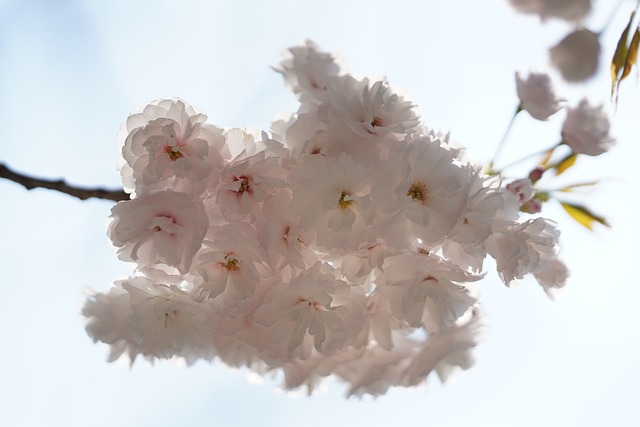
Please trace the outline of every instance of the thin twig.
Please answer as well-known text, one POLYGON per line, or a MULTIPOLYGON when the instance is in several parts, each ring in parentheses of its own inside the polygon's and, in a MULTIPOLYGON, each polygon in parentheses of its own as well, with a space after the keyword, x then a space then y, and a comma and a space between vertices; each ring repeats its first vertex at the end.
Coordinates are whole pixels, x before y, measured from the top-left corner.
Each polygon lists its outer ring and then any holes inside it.
POLYGON ((502 138, 499 143, 494 154, 493 158, 490 163, 489 168, 491 170, 493 170, 494 165, 497 158, 504 146, 510 131, 519 112, 523 110, 521 102, 519 103, 507 126, 502 138))
POLYGON ((29 190, 36 188, 44 188, 58 191, 82 200, 93 198, 116 201, 130 200, 130 196, 121 189, 115 190, 109 190, 101 188, 81 188, 72 186, 68 184, 63 180, 50 180, 32 177, 14 171, 10 169, 4 164, 0 163, 0 178, 4 178, 17 183, 29 190))

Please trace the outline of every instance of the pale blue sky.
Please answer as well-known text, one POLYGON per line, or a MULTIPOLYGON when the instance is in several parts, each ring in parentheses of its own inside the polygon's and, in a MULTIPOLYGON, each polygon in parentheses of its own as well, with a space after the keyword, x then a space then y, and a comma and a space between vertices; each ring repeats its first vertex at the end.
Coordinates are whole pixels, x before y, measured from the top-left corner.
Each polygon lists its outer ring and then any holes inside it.
MULTIPOLYGON (((104 233, 111 202, 78 200, 45 190, 26 191, 13 183, 0 180, 1 283, 0 426, 319 426, 333 425, 526 426, 640 426, 640 335, 636 313, 640 288, 632 266, 637 265, 640 230, 636 216, 639 179, 637 172, 640 98, 635 71, 624 87, 613 130, 620 140, 615 150, 597 159, 581 159, 569 179, 575 181, 609 177, 585 201, 614 225, 591 234, 573 223, 553 205, 545 215, 561 223, 563 255, 573 273, 565 297, 552 303, 532 281, 507 289, 491 274, 482 285, 482 300, 489 322, 486 338, 478 349, 478 365, 443 387, 435 380, 419 390, 393 390, 380 399, 345 400, 342 384, 330 382, 327 390, 310 398, 275 392, 277 381, 256 385, 247 380, 245 372, 203 363, 187 368, 173 362, 146 364, 106 363, 107 347, 90 342, 80 312, 85 288, 106 291, 112 281, 129 273, 116 258, 104 233)), ((128 113, 154 99, 179 96, 208 113, 210 121, 220 126, 267 127, 274 114, 296 108, 295 98, 285 90, 279 75, 270 69, 285 48, 306 37, 347 59, 353 73, 387 77, 416 101, 428 126, 448 131, 479 162, 490 158, 516 104, 514 72, 532 67, 547 69, 546 49, 570 29, 556 20, 542 26, 537 18, 515 15, 504 0, 414 1, 252 1, 0 0, 0 160, 19 170, 89 186, 119 186, 115 135, 128 113)), ((525 115, 518 118, 503 156, 504 161, 556 143, 563 112, 548 123, 535 123, 525 115)), ((605 63, 598 77, 586 85, 559 85, 561 94, 574 101, 588 91, 592 100, 608 102, 608 71, 605 63)), ((627 1, 604 37, 605 57, 609 57, 634 1, 627 1)), ((587 24, 599 31, 616 1, 599 0, 587 24)))

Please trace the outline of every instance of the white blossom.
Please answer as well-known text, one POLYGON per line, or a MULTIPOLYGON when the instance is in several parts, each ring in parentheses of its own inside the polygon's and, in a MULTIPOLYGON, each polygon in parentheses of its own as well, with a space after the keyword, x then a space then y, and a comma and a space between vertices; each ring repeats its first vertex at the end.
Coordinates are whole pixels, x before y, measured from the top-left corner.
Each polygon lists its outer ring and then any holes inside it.
POLYGON ((395 145, 394 157, 385 162, 378 172, 372 193, 374 205, 379 212, 386 214, 379 219, 376 226, 383 234, 388 244, 398 249, 407 248, 417 236, 424 244, 433 245, 440 243, 451 230, 464 210, 468 195, 469 171, 458 164, 452 152, 440 141, 430 137, 416 136, 407 139, 406 143, 395 145))
POLYGON ((268 276, 268 271, 263 264, 265 256, 258 242, 258 237, 254 228, 247 223, 235 222, 219 226, 211 227, 202 248, 195 258, 193 265, 194 282, 197 287, 197 291, 210 298, 214 298, 222 294, 222 302, 228 306, 234 307, 254 294, 262 277, 268 276))
POLYGON ((442 242, 439 247, 447 259, 464 269, 469 268, 476 272, 481 271, 484 260, 487 254, 485 244, 487 238, 491 235, 493 226, 500 211, 505 208, 505 192, 500 190, 500 182, 498 178, 483 175, 478 171, 470 173, 470 182, 466 206, 457 223, 448 234, 448 238, 442 242))
POLYGON ((568 109, 566 118, 562 128, 562 132, 563 142, 570 146, 575 153, 593 156, 597 156, 607 151, 615 144, 615 140, 610 134, 610 120, 604 109, 603 105, 597 106, 592 106, 586 98, 581 100, 576 107, 568 109))
POLYGON ((518 72, 516 74, 517 92, 520 102, 521 108, 526 111, 534 118, 538 120, 546 120, 560 109, 564 100, 556 95, 551 79, 548 74, 544 73, 532 72, 525 78, 518 72))
POLYGON ((472 307, 476 301, 475 289, 466 283, 480 279, 480 277, 469 274, 452 264, 429 254, 417 253, 419 254, 403 254, 390 257, 385 260, 383 267, 384 274, 377 280, 386 286, 394 287, 391 303, 392 311, 396 317, 414 327, 424 326, 429 331, 439 332, 445 330, 472 307))
POLYGON ((313 230, 317 233, 315 244, 326 249, 334 248, 350 250, 375 241, 371 224, 374 212, 370 204, 370 181, 371 171, 360 166, 348 155, 342 154, 337 159, 318 155, 306 155, 291 172, 290 183, 292 194, 292 207, 299 215, 301 227, 305 230, 313 230))
MULTIPOLYGON (((481 168, 463 159, 464 151, 449 144, 449 134, 436 132, 421 123, 415 104, 392 90, 386 80, 357 79, 340 68, 333 55, 321 51, 312 41, 288 49, 277 69, 301 102, 298 111, 276 116, 269 132, 248 128, 221 129, 207 123, 206 117, 180 99, 155 101, 128 118, 119 137, 123 156, 122 179, 133 200, 119 202, 112 210, 108 234, 121 260, 136 263, 136 276, 116 282, 107 293, 90 294, 83 309, 89 336, 110 346, 110 361, 127 354, 132 361, 139 355, 149 359, 181 357, 189 363, 217 358, 231 367, 246 366, 262 376, 283 371, 285 388, 307 387, 309 393, 331 375, 346 381, 349 395, 383 394, 391 387, 412 387, 422 383, 434 372, 444 382, 453 371, 470 368, 481 327, 477 281, 484 277, 484 260, 489 254, 506 285, 531 273, 551 298, 565 285, 569 270, 558 258, 558 230, 553 222, 534 215, 523 221, 522 211, 537 213, 542 203, 531 180, 486 175, 481 168)), ((575 153, 597 155, 611 147, 610 123, 600 107, 592 107, 585 101, 568 111, 561 136, 575 153)), ((562 106, 547 75, 532 73, 526 78, 516 75, 521 108, 543 121, 562 106)), ((584 11, 551 0, 511 1, 521 11, 576 20, 584 11)))
POLYGON ((332 54, 321 51, 317 45, 311 40, 305 40, 303 44, 289 48, 284 54, 280 64, 274 67, 275 70, 283 75, 285 83, 298 97, 301 102, 309 102, 316 103, 324 100, 328 86, 335 78, 339 74, 340 68, 332 54))
POLYGON ((182 193, 168 190, 141 196, 129 201, 122 201, 112 208, 112 221, 109 226, 108 233, 112 242, 118 249, 118 256, 121 260, 136 262, 141 268, 163 263, 176 268, 183 274, 188 271, 193 257, 200 247, 209 224, 202 202, 198 198, 182 193))
POLYGON ((222 172, 215 201, 219 204, 222 215, 228 220, 240 220, 248 214, 253 221, 260 210, 260 205, 278 188, 284 187, 285 183, 284 179, 285 171, 281 166, 281 160, 276 157, 266 157, 266 152, 262 151, 248 158, 245 151, 226 165, 222 172))
POLYGON ((587 29, 577 29, 568 35, 556 45, 549 50, 550 60, 553 65, 561 72, 563 78, 570 82, 581 82, 587 80, 596 73, 601 49, 597 34, 587 29))
POLYGON ((487 248, 489 253, 496 261, 499 274, 504 283, 508 285, 514 280, 522 279, 525 275, 531 273, 535 274, 541 272, 555 259, 558 252, 558 244, 559 232, 553 222, 542 218, 537 218, 518 224, 496 226, 493 233, 487 242, 487 248))
POLYGON ((127 350, 132 362, 139 353, 148 358, 170 358, 177 355, 193 361, 195 355, 208 358, 213 357, 215 351, 212 346, 211 333, 211 323, 209 319, 209 306, 198 302, 177 287, 157 284, 145 277, 133 277, 126 280, 116 282, 108 294, 97 294, 91 297, 83 309, 83 315, 89 319, 87 329, 92 338, 112 345, 111 361, 117 358, 127 350))
POLYGON ((541 271, 534 273, 534 277, 542 287, 546 294, 552 299, 556 297, 560 291, 564 287, 569 276, 569 272, 567 266, 560 259, 552 259, 541 271))
POLYGON ((275 342, 281 342, 285 347, 289 357, 309 358, 312 348, 324 355, 331 355, 345 346, 349 339, 357 334, 362 327, 363 318, 356 316, 349 316, 351 310, 355 309, 357 294, 346 282, 337 279, 332 271, 326 272, 321 271, 331 269, 328 265, 318 263, 309 269, 302 272, 287 284, 279 284, 272 288, 265 297, 263 305, 256 310, 254 317, 257 322, 268 327, 270 339, 275 342))
POLYGON ((170 189, 192 193, 197 196, 204 190, 210 180, 216 181, 223 163, 220 152, 225 144, 221 129, 206 122, 206 115, 199 113, 184 101, 179 99, 165 99, 147 105, 142 112, 131 115, 123 126, 121 133, 122 154, 125 162, 122 166, 121 171, 125 188, 129 191, 139 195, 160 190, 170 189))
POLYGON ((265 250, 269 263, 278 270, 288 266, 298 269, 305 269, 305 266, 315 264, 317 257, 315 253, 308 245, 313 241, 313 232, 305 231, 300 227, 300 219, 290 207, 292 195, 288 190, 282 190, 269 197, 262 206, 262 211, 258 223, 259 239, 265 250))
POLYGON ((399 95, 393 92, 386 81, 376 81, 372 85, 368 79, 358 80, 350 76, 345 76, 330 85, 326 106, 328 110, 328 123, 332 134, 346 146, 387 137, 400 141, 406 135, 416 131, 419 123, 419 119, 413 110, 413 104, 399 95))

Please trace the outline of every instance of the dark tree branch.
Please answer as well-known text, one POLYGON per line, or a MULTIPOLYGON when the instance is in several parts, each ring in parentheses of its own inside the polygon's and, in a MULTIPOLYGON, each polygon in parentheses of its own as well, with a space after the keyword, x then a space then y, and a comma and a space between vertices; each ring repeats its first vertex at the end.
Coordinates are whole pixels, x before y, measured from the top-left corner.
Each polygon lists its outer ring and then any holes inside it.
POLYGON ((36 178, 18 173, 13 171, 0 162, 0 178, 4 178, 20 184, 29 190, 36 188, 44 188, 58 191, 83 200, 90 198, 95 198, 115 201, 130 200, 129 195, 122 190, 110 190, 99 188, 81 188, 72 186, 68 184, 63 180, 49 180, 36 178))

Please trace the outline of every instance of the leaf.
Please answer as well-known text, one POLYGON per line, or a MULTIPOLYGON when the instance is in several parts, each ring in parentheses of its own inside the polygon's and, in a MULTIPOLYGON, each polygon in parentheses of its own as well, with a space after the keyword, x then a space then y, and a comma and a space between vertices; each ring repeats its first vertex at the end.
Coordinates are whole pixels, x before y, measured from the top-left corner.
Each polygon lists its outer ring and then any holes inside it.
POLYGON ((572 184, 557 190, 555 191, 566 192, 571 192, 576 188, 593 186, 599 183, 599 181, 589 181, 591 182, 586 182, 574 184, 572 184))
POLYGON ((636 30, 633 37, 628 50, 625 63, 623 72, 618 83, 618 86, 622 80, 628 76, 630 72, 632 67, 636 64, 637 60, 638 46, 640 43, 640 28, 636 28, 636 30))
POLYGON ((556 172, 556 176, 561 174, 575 164, 577 158, 577 154, 573 153, 563 159, 555 165, 556 172))
POLYGON ((551 196, 550 195, 548 192, 543 191, 539 191, 535 193, 534 198, 539 200, 543 202, 545 202, 549 201, 551 196))
POLYGON ((615 96, 615 102, 617 105, 621 82, 630 74, 632 68, 636 65, 638 57, 638 51, 640 44, 640 24, 637 25, 630 42, 627 43, 635 14, 635 10, 631 15, 629 21, 618 42, 611 64, 611 71, 612 81, 611 96, 615 96))
POLYGON ((578 222, 590 230, 592 230, 594 222, 597 222, 605 226, 610 227, 606 220, 602 217, 595 214, 585 207, 565 202, 560 202, 562 206, 569 215, 578 222))
POLYGON ((549 168, 546 168, 547 163, 549 162, 553 154, 555 149, 563 143, 561 143, 551 148, 544 153, 544 157, 543 158, 540 162, 540 166, 545 167, 545 170, 549 168))
POLYGON ((620 71, 625 66, 628 49, 627 43, 629 31, 630 31, 635 12, 632 12, 629 21, 618 42, 612 59, 610 68, 612 80, 611 94, 612 98, 618 85, 620 81, 619 79, 620 71))

